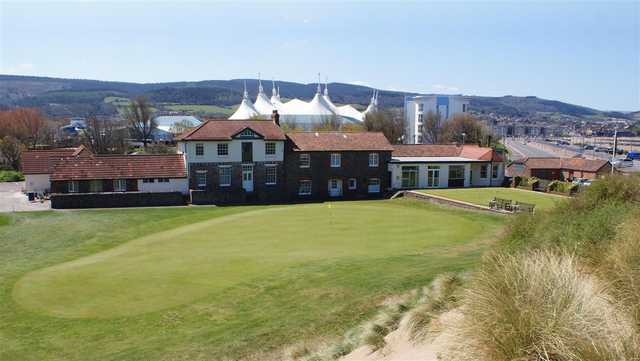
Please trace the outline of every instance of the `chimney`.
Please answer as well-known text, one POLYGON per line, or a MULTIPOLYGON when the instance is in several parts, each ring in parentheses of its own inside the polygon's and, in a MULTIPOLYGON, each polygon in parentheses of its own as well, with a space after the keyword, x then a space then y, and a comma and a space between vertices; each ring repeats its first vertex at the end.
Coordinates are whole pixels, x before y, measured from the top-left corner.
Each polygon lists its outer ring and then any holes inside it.
POLYGON ((279 118, 280 118, 278 111, 274 109, 272 112, 271 117, 272 121, 277 125, 280 126, 279 118))

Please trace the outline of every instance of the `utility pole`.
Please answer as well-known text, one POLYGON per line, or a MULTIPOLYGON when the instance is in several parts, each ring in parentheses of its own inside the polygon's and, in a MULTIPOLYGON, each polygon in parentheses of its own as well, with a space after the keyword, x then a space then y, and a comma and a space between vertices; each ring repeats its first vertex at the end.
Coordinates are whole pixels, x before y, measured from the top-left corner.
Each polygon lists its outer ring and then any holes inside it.
POLYGON ((617 141, 618 143, 617 134, 617 126, 616 129, 614 131, 614 140, 612 154, 611 162, 612 164, 611 173, 613 176, 614 172, 614 169, 613 162, 617 153, 617 141))

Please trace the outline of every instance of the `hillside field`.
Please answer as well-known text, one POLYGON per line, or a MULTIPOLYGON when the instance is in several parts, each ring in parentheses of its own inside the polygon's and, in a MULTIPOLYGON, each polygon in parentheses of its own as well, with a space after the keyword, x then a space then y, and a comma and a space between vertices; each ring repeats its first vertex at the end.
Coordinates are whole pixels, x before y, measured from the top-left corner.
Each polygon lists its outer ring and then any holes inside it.
POLYGON ((478 263, 481 254, 504 224, 505 218, 432 205, 406 199, 395 200, 323 203, 279 206, 197 207, 68 211, 4 214, 0 224, 0 360, 11 360, 177 360, 266 359, 266 355, 296 341, 334 338, 373 314, 385 298, 426 284, 440 272, 464 270, 478 263))

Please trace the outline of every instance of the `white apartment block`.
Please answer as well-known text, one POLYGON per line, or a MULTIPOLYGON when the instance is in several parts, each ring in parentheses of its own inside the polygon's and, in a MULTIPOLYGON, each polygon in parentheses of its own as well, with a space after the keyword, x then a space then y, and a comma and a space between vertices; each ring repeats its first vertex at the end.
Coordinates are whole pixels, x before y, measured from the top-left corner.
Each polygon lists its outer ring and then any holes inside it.
POLYGON ((405 143, 410 144, 420 144, 424 143, 422 132, 423 119, 425 121, 428 112, 438 113, 443 121, 449 119, 455 114, 468 112, 469 104, 469 99, 461 95, 420 95, 418 96, 411 96, 405 97, 404 105, 405 127, 405 143))

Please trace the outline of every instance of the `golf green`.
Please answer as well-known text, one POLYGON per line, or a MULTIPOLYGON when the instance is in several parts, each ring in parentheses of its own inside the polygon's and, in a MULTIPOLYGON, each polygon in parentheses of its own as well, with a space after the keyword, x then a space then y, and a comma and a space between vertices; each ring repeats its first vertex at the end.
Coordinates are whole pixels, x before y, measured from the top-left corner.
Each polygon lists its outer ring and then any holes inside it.
POLYGON ((338 259, 345 257, 372 258, 406 253, 429 247, 467 242, 487 234, 485 228, 486 224, 464 214, 417 207, 389 207, 392 202, 342 202, 333 203, 272 207, 221 217, 141 237, 109 250, 26 274, 15 286, 13 297, 21 306, 36 312, 67 318, 106 318, 144 313, 187 303, 256 277, 279 273, 311 261, 338 259))

